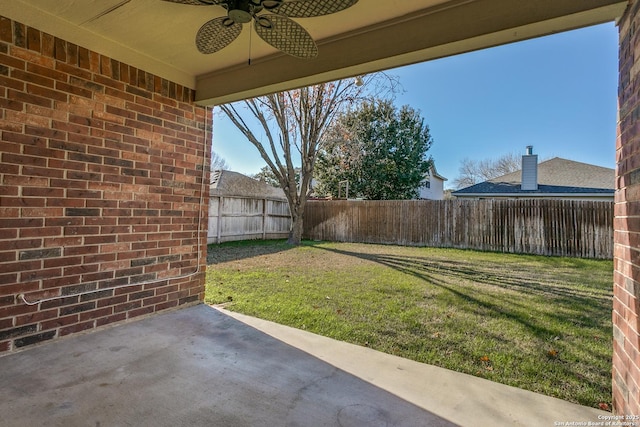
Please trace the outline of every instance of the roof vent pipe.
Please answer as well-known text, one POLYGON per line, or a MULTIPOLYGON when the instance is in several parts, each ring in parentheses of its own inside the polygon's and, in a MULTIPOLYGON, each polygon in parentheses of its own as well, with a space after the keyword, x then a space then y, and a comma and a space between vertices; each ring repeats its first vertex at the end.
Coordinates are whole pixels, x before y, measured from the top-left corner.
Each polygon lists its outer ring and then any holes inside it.
POLYGON ((533 191, 538 190, 537 170, 538 160, 538 156, 533 154, 533 146, 526 146, 526 155, 522 156, 521 190, 526 191, 533 191))

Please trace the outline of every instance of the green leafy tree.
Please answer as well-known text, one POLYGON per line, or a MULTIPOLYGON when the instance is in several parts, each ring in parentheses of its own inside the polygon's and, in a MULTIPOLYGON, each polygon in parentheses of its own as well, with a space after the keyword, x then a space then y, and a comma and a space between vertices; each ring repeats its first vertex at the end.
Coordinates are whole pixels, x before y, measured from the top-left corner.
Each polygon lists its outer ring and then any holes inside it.
POLYGON ((280 185, 278 179, 272 171, 268 166, 263 166, 258 173, 249 176, 254 179, 265 183, 275 187, 279 187, 280 185))
POLYGON ((345 194, 347 181, 349 188, 349 196, 376 200, 409 199, 416 197, 420 185, 431 165, 432 161, 427 152, 432 143, 432 137, 419 112, 406 105, 397 109, 390 100, 372 99, 361 104, 358 109, 353 109, 339 116, 327 134, 325 143, 318 157, 316 168, 316 177, 320 183, 316 188, 317 194, 335 196, 345 194))
MULTIPOLYGON (((251 179, 252 178, 278 188, 280 187, 279 181, 271 169, 267 166, 263 166, 257 174, 251 175, 251 179)), ((296 186, 299 186, 300 182, 300 178, 299 180, 301 169, 299 168, 294 168, 296 175, 295 182, 296 180, 296 186)))

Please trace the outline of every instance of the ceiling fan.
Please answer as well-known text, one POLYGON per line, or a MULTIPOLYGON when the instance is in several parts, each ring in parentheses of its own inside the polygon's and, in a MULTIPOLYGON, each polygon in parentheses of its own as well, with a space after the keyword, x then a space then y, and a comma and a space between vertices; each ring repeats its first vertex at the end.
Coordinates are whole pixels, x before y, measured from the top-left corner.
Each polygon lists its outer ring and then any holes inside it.
POLYGON ((322 16, 337 12, 353 6, 359 0, 201 0, 163 0, 169 2, 190 5, 207 6, 205 5, 221 6, 227 10, 227 16, 212 19, 204 24, 197 33, 195 41, 196 47, 201 53, 206 54, 217 52, 230 44, 240 35, 243 24, 254 21, 254 28, 256 32, 265 42, 279 50, 292 56, 305 59, 314 58, 318 53, 317 45, 309 33, 300 25, 289 18, 304 18, 322 16))

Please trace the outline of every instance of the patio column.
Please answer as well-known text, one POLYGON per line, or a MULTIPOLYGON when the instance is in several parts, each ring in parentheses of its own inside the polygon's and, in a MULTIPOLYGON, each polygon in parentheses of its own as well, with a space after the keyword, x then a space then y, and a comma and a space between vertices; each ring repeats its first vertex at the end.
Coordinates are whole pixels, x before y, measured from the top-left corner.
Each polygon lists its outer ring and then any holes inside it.
POLYGON ((617 414, 640 414, 640 343, 639 339, 640 323, 638 316, 640 309, 640 33, 638 29, 640 25, 640 0, 631 0, 629 6, 619 23, 620 44, 619 51, 619 116, 616 146, 616 183, 614 273, 613 326, 614 339, 613 346, 613 407, 617 414))

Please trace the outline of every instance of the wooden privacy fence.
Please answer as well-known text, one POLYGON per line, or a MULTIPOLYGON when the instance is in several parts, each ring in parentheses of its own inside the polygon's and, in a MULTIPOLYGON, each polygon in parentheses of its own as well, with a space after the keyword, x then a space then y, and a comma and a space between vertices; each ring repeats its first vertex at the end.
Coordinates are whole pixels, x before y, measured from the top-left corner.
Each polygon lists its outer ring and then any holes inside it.
POLYGON ((291 222, 288 204, 286 200, 266 198, 257 198, 234 196, 216 196, 212 195, 209 204, 208 244, 239 240, 287 238, 291 222))
POLYGON ((305 212, 304 229, 305 238, 319 240, 460 248, 516 253, 610 259, 613 255, 613 202, 558 200, 446 200, 442 201, 309 201, 305 212))

